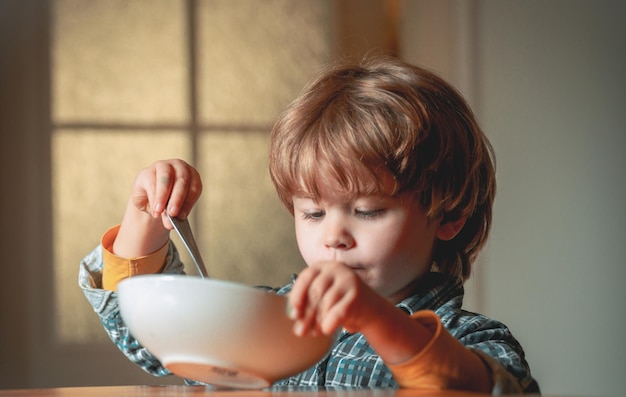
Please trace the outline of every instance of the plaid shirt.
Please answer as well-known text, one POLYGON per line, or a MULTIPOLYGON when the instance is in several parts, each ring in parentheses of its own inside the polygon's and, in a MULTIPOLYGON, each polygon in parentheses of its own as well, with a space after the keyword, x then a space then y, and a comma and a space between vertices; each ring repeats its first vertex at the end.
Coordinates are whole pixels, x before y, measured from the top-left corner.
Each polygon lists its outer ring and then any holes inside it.
MULTIPOLYGON (((492 394, 528 392, 539 392, 537 384, 532 377, 522 348, 506 326, 485 316, 465 311, 461 308, 464 292, 461 280, 444 276, 439 273, 430 273, 419 292, 399 303, 398 307, 410 314, 420 310, 433 310, 440 318, 443 325, 456 339, 479 355, 491 370, 494 384, 492 394)), ((274 387, 303 386, 341 388, 347 387, 390 388, 398 387, 389 369, 360 333, 351 334, 344 331, 337 340, 328 355, 311 368, 301 373, 275 383, 274 387)), ((120 316, 116 292, 101 290, 102 270, 102 247, 98 246, 82 260, 79 272, 79 285, 95 311, 99 316, 106 332, 122 353, 149 373, 158 376, 170 375, 169 371, 148 351, 133 338, 120 316)), ((175 246, 170 243, 164 273, 183 273, 183 265, 180 261, 175 246)), ((290 291, 292 282, 276 291, 281 295, 290 291)), ((196 382, 186 380, 190 385, 196 382)))

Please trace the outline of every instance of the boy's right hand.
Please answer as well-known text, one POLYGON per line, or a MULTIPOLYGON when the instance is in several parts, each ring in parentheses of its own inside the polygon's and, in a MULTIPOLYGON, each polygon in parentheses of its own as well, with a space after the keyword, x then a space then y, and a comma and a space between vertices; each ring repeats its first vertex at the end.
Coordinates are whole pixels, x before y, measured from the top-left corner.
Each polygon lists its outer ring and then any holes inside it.
POLYGON ((121 225, 113 246, 113 250, 116 255, 127 258, 134 258, 144 256, 155 252, 165 244, 169 238, 169 232, 173 227, 166 214, 185 219, 200 196, 202 189, 202 183, 198 171, 183 160, 174 159, 157 161, 139 172, 133 183, 131 193, 121 225))
POLYGON ((173 216, 185 219, 200 196, 202 189, 201 179, 197 170, 183 160, 173 159, 157 161, 140 171, 133 184, 130 198, 136 209, 146 213, 155 218, 161 217, 165 229, 171 230, 172 226, 164 211, 173 216))

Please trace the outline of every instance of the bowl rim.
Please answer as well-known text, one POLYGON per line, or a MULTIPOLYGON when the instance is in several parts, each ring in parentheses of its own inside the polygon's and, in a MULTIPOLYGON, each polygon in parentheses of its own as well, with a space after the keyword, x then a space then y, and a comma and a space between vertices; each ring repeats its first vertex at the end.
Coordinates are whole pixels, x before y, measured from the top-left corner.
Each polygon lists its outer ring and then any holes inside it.
POLYGON ((210 284, 222 288, 226 288, 260 296, 272 296, 283 300, 287 299, 285 295, 279 294, 274 290, 268 290, 263 288, 235 281, 215 278, 203 278, 199 276, 182 274, 157 273, 159 274, 144 274, 132 276, 122 280, 118 284, 117 289, 118 293, 124 294, 124 290, 132 288, 131 284, 137 284, 147 282, 151 280, 167 284, 174 283, 178 284, 183 283, 193 286, 198 286, 204 284, 210 284))

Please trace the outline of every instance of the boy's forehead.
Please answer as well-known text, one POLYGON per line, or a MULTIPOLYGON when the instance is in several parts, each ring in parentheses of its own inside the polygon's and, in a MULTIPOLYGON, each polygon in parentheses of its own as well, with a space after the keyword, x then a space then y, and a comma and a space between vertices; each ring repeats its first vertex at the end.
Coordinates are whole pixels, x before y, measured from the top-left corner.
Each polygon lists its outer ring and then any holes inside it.
POLYGON ((321 197, 332 199, 348 199, 366 195, 375 195, 390 196, 396 193, 397 187, 396 182, 390 172, 378 170, 373 171, 362 165, 349 170, 343 170, 346 172, 340 175, 321 167, 313 174, 299 176, 299 184, 294 192, 294 196, 300 197, 317 199, 321 197))

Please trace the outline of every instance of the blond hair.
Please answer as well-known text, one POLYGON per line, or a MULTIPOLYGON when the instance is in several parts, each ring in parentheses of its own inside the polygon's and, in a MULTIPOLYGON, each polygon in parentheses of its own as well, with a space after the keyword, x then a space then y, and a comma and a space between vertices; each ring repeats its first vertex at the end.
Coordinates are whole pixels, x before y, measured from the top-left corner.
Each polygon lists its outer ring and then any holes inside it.
POLYGON ((346 191, 354 195, 381 193, 381 185, 363 183, 363 170, 370 171, 373 180, 383 172, 388 172, 396 182, 392 194, 413 193, 431 219, 453 221, 466 217, 465 225, 452 240, 437 242, 433 250, 433 258, 443 273, 467 279, 476 256, 486 242, 490 230, 495 189, 494 155, 491 145, 479 127, 471 110, 460 94, 440 77, 425 69, 391 58, 369 58, 357 64, 342 64, 329 69, 307 86, 300 96, 279 116, 271 132, 269 168, 271 177, 281 201, 293 213, 292 198, 295 193, 305 191, 319 199, 320 186, 325 183, 321 176, 334 178, 346 191))

